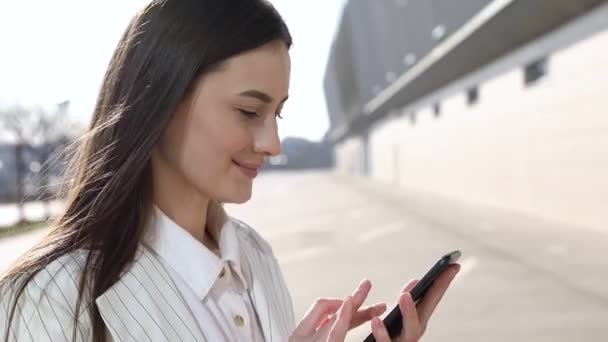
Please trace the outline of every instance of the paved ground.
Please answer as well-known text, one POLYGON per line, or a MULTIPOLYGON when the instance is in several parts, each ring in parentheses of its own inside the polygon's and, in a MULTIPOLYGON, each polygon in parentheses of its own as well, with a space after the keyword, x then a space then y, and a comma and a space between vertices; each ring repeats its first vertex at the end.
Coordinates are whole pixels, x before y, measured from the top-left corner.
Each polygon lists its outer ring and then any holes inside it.
MULTIPOLYGON (((425 341, 608 341, 608 256, 604 253, 608 246, 608 229, 605 235, 579 228, 561 226, 486 208, 482 210, 392 189, 366 181, 342 178, 324 173, 281 173, 260 177, 253 201, 233 212, 257 227, 271 242, 282 265, 292 291, 298 317, 317 296, 344 296, 365 276, 374 283, 370 301, 386 301, 392 304, 402 284, 411 278, 421 276, 441 254, 453 249, 461 249, 464 253, 462 271, 432 320, 425 341)), ((353 334, 351 341, 359 341, 368 332, 365 326, 353 334)))
MULTIPOLYGON (((243 206, 229 206, 230 213, 252 224, 270 241, 281 263, 296 306, 296 314, 299 318, 317 296, 343 296, 351 292, 361 279, 368 278, 373 284, 370 302, 385 301, 392 305, 400 288, 408 279, 421 276, 437 257, 453 249, 463 250, 462 271, 433 317, 424 341, 569 341, 608 341, 608 258, 604 252, 608 246, 608 234, 577 227, 567 227, 488 208, 477 208, 391 188, 362 180, 339 177, 329 173, 312 172, 308 173, 285 172, 264 174, 258 179, 253 200, 243 206)), ((39 237, 38 233, 0 241, 1 270, 6 258, 22 249, 39 237)), ((360 341, 369 330, 366 326, 352 332, 350 341, 360 341)))
POLYGON ((0 239, 0 272, 4 270, 13 262, 16 257, 26 251, 34 243, 42 238, 46 234, 46 229, 39 229, 8 238, 0 239))

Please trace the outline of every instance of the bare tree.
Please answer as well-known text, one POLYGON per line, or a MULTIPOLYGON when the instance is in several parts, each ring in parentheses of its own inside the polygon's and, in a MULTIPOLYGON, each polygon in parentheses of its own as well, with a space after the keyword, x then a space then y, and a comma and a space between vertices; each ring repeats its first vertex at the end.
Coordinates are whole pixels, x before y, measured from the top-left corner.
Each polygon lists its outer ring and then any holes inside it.
POLYGON ((24 209, 24 203, 38 196, 45 202, 45 216, 50 216, 49 200, 53 194, 50 188, 50 181, 53 175, 58 169, 54 162, 60 162, 55 153, 74 135, 76 127, 67 117, 69 101, 61 102, 54 110, 47 110, 41 107, 29 108, 20 105, 16 105, 0 111, 0 125, 11 137, 15 147, 14 151, 15 161, 15 192, 16 200, 19 210, 19 222, 26 221, 24 209), (27 190, 26 184, 35 185, 37 194, 27 190))
POLYGON ((33 134, 33 131, 36 124, 33 113, 20 105, 15 105, 1 112, 0 119, 4 129, 11 135, 14 140, 15 176, 16 176, 15 183, 16 187, 15 192, 19 213, 19 222, 25 221, 24 204, 25 193, 24 188, 25 169, 24 164, 24 148, 28 145, 29 139, 33 134))

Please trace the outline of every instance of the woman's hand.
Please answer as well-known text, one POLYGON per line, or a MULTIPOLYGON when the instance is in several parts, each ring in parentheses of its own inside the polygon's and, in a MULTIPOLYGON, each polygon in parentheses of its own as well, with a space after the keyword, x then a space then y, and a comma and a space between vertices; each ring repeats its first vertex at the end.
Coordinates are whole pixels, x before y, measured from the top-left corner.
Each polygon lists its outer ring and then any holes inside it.
POLYGON ((343 342, 348 331, 353 328, 358 326, 383 313, 386 309, 386 305, 382 303, 360 309, 371 288, 371 284, 368 280, 364 280, 350 297, 349 295, 345 300, 324 298, 317 299, 296 328, 289 340, 291 342, 343 342))
MULTIPOLYGON (((423 335, 426 329, 431 316, 452 281, 460 269, 460 265, 454 265, 447 271, 442 273, 434 282, 417 306, 414 303, 409 293, 419 281, 415 280, 411 281, 403 288, 399 297, 399 305, 403 320, 403 329, 399 337, 392 341, 405 342, 417 342, 423 335)), ((376 317, 371 320, 372 332, 377 342, 392 342, 386 329, 381 320, 376 317)))

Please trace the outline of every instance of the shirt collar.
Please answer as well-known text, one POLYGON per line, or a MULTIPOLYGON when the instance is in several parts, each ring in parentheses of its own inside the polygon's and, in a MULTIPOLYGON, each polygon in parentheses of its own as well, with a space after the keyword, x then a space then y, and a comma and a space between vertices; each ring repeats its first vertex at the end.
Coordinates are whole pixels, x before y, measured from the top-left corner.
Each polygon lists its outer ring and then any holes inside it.
POLYGON ((183 279, 201 300, 205 298, 214 283, 219 276, 221 269, 228 263, 245 288, 249 288, 241 269, 237 235, 234 221, 229 217, 219 232, 219 238, 220 258, 165 214, 155 205, 154 211, 147 230, 145 240, 146 244, 183 279))

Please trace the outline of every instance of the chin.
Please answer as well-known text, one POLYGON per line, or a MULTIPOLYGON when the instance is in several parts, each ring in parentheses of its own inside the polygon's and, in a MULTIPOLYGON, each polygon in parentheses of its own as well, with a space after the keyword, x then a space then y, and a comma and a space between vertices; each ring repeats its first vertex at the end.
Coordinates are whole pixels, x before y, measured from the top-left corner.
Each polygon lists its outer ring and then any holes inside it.
POLYGON ((244 190, 236 191, 225 196, 223 196, 222 202, 227 203, 242 204, 250 200, 252 196, 252 192, 251 189, 247 189, 249 190, 244 190))
POLYGON ((252 197, 250 196, 245 196, 247 197, 237 198, 236 198, 231 201, 228 202, 232 203, 237 204, 242 204, 248 201, 252 197))

